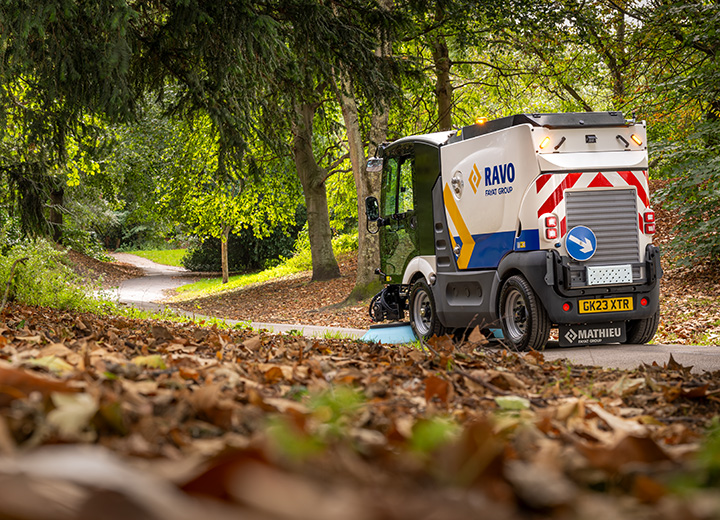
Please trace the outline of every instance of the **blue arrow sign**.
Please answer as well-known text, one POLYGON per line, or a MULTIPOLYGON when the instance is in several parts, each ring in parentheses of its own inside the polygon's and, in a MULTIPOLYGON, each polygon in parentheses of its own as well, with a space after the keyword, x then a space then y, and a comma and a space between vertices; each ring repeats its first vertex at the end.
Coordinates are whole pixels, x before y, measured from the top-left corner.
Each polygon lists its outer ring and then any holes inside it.
POLYGON ((585 261, 590 259, 595 253, 597 246, 597 240, 595 235, 591 229, 585 226, 576 226, 567 233, 565 240, 565 246, 568 253, 572 258, 578 261, 585 261))

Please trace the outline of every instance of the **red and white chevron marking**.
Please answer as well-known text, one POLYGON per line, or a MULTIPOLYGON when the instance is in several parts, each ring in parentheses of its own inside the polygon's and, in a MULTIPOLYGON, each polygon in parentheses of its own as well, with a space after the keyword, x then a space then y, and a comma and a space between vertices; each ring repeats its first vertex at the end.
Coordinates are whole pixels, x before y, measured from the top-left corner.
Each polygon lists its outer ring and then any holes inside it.
POLYGON ((536 181, 536 190, 539 200, 543 201, 538 210, 538 218, 547 213, 554 213, 560 221, 560 237, 564 236, 566 232, 566 218, 565 207, 563 203, 565 190, 573 188, 635 187, 638 203, 638 221, 640 229, 642 229, 642 215, 649 205, 647 170, 638 171, 624 171, 591 173, 543 174, 536 181))

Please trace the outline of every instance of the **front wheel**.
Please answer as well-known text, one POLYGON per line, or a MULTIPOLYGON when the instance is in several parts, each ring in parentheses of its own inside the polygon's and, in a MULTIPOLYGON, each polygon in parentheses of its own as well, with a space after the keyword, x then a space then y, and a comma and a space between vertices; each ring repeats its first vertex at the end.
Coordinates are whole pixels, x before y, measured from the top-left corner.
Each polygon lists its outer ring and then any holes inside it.
POLYGON ((441 336, 445 334, 446 330, 440 321, 437 315, 434 297, 430 288, 424 280, 419 280, 412 286, 409 298, 410 313, 410 324, 417 337, 424 341, 434 336, 441 336))
POLYGON ((660 312, 659 310, 650 317, 642 319, 628 321, 626 325, 627 329, 626 344, 645 344, 652 340, 657 330, 659 323, 660 312))
POLYGON ((499 310, 504 338, 513 347, 519 350, 539 350, 543 349, 548 339, 551 326, 547 313, 527 280, 522 275, 516 275, 509 278, 502 287, 499 300, 499 310))

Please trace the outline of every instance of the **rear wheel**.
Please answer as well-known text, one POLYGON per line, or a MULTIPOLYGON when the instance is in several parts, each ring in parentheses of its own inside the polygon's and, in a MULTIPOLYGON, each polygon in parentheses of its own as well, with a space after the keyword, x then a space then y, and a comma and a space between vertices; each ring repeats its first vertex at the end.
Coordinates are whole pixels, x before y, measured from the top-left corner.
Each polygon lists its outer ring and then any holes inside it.
POLYGON ((516 275, 509 278, 503 286, 500 294, 499 307, 503 334, 506 341, 513 347, 519 350, 539 350, 543 349, 548 339, 551 326, 547 313, 527 280, 522 275, 516 275))
POLYGON ((409 298, 410 314, 410 320, 411 326, 419 339, 426 340, 436 335, 441 336, 446 333, 446 329, 439 320, 436 310, 435 301, 431 289, 424 280, 418 280, 412 287, 409 298))
POLYGON ((659 310, 649 318, 635 320, 631 320, 626 323, 627 335, 626 343, 631 344, 645 344, 652 340, 657 330, 659 323, 660 312, 659 310))

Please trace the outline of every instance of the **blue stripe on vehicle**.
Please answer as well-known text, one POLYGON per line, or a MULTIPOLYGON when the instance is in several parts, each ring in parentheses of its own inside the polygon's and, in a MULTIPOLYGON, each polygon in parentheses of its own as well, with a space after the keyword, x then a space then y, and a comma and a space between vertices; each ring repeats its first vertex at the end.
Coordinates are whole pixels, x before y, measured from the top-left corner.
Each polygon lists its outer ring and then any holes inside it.
POLYGON ((515 251, 531 251, 540 249, 539 234, 539 230, 535 229, 530 229, 528 230, 523 230, 520 235, 520 236, 515 239, 515 251))
MULTIPOLYGON (((474 249, 468 265, 468 269, 496 268, 499 264, 500 260, 509 252, 513 250, 515 243, 515 232, 513 231, 473 235, 473 239, 475 243, 474 249)), ((459 237, 454 237, 457 244, 463 246, 459 237)))

